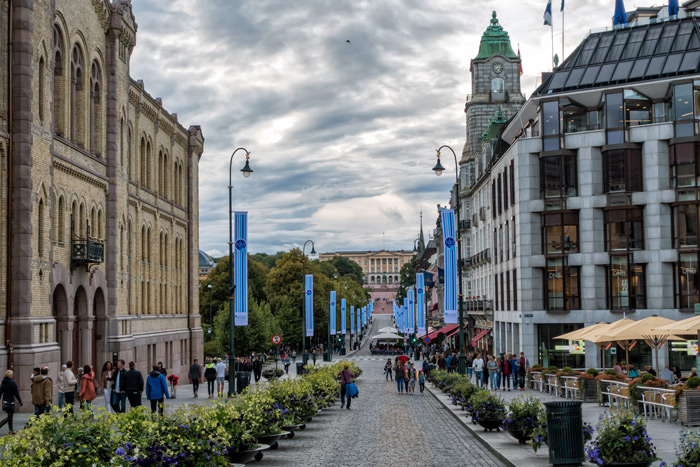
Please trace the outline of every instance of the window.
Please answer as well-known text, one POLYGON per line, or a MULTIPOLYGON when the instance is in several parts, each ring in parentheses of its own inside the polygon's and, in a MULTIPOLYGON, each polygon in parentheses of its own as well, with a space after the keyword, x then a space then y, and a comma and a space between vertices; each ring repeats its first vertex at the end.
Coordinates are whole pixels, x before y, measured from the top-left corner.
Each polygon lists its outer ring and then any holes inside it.
POLYGON ((568 197, 577 195, 577 163, 576 156, 562 155, 540 157, 540 177, 541 193, 544 198, 553 197, 568 197))
POLYGON ((541 107, 543 127, 543 151, 554 151, 558 150, 560 146, 559 139, 560 132, 559 129, 559 106, 558 101, 550 101, 548 102, 544 102, 541 107))
POLYGON ((606 234, 606 251, 616 251, 639 250, 643 249, 643 209, 635 207, 631 209, 621 209, 609 210, 605 212, 606 234))
POLYGON ((91 82, 90 95, 90 149, 93 154, 98 155, 102 154, 102 117, 101 94, 101 75, 99 66, 96 61, 92 63, 90 81, 91 82))
POLYGON ((514 174, 514 162, 512 159, 509 164, 510 166, 510 203, 512 207, 515 203, 515 195, 514 174))
POLYGON ((38 96, 39 118, 42 124, 44 120, 45 92, 45 63, 43 55, 39 60, 38 71, 38 96))
POLYGON ((44 256, 44 250, 43 246, 44 242, 44 234, 45 230, 44 227, 45 215, 44 211, 45 211, 44 203, 43 199, 40 199, 38 207, 38 231, 37 236, 38 254, 39 258, 44 256))
POLYGON ((700 143, 689 142, 670 145, 669 150, 669 157, 672 168, 672 175, 673 185, 675 188, 700 186, 700 168, 697 155, 700 151, 700 143))
POLYGON ((500 78, 494 78, 492 81, 492 92, 495 93, 504 93, 505 91, 505 86, 504 79, 500 78))
POLYGON ((698 210, 699 206, 695 204, 684 204, 675 207, 675 229, 676 227, 675 237, 678 243, 677 248, 698 248, 698 210))
POLYGON ((698 253, 694 252, 692 253, 681 253, 679 256, 679 261, 676 265, 678 290, 677 291, 677 308, 694 308, 695 304, 700 303, 700 277, 698 274, 698 253))
POLYGON ((65 83, 63 73, 63 66, 64 48, 62 35, 59 29, 54 26, 53 35, 53 45, 54 67, 53 99, 54 105, 53 117, 54 131, 56 135, 63 136, 65 133, 65 83))
MULTIPOLYGON (((695 124, 693 120, 700 118, 700 109, 694 112, 693 98, 694 91, 692 83, 679 84, 674 86, 673 107, 673 111, 675 123, 675 133, 676 137, 680 137, 693 136, 695 132, 695 124)), ((700 94, 700 84, 695 91, 696 96, 700 94)))
POLYGON ((571 133, 585 131, 588 129, 587 118, 587 109, 571 101, 567 98, 562 98, 560 102, 561 108, 561 119, 563 123, 563 129, 565 133, 571 133))
POLYGON ((625 119, 622 93, 604 94, 605 124, 607 140, 607 144, 621 144, 625 142, 624 130, 625 124, 625 119))
POLYGON ((71 74, 70 117, 70 129, 71 141, 79 146, 84 147, 84 129, 85 119, 83 107, 84 99, 84 82, 83 59, 81 51, 77 44, 72 48, 71 61, 71 74))
POLYGON ((546 287, 545 306, 548 311, 566 311, 580 308, 579 279, 579 267, 568 267, 566 258, 547 259, 546 280, 546 287))
POLYGON ((498 212, 499 216, 502 213, 503 209, 503 202, 501 186, 502 185, 501 180, 501 174, 499 173, 497 177, 497 186, 498 208, 498 212))
POLYGON ((517 270, 513 270, 512 274, 513 300, 513 310, 516 311, 518 310, 518 305, 517 284, 517 270))
POLYGON ((543 214, 542 219, 544 234, 544 254, 550 254, 574 253, 578 251, 578 212, 565 212, 567 213, 543 214))
POLYGON ((632 90, 625 90, 624 95, 625 118, 625 122, 628 127, 648 124, 652 123, 652 103, 650 99, 632 90))
POLYGON ((619 192, 643 191, 643 184, 642 155, 640 149, 616 149, 603 152, 604 174, 604 189, 606 193, 619 192))
POLYGON ((506 166, 503 173, 503 183, 502 181, 503 188, 503 192, 504 202, 503 200, 504 211, 507 211, 509 204, 508 200, 509 198, 508 190, 509 186, 508 181, 508 166, 506 166))
POLYGON ((492 180, 491 188, 492 194, 492 205, 494 209, 492 209, 492 217, 495 219, 497 215, 496 206, 497 206, 496 195, 496 181, 492 180))
POLYGON ((645 295, 645 282, 644 265, 631 263, 631 256, 624 255, 622 256, 611 256, 608 271, 608 287, 609 305, 612 310, 642 309, 646 308, 645 295))
POLYGON ((144 188, 146 185, 146 179, 147 175, 146 168, 146 143, 145 138, 142 137, 140 143, 139 159, 140 161, 139 182, 144 188))
POLYGON ((58 242, 61 243, 65 241, 65 200, 63 196, 60 196, 58 203, 57 224, 57 228, 58 242))

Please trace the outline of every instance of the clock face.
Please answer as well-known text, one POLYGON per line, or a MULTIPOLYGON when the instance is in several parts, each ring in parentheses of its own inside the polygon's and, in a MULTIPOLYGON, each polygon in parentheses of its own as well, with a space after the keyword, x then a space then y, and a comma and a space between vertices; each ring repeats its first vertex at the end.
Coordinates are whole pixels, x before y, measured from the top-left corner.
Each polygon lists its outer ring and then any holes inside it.
POLYGON ((503 66, 500 64, 495 64, 493 67, 493 71, 497 74, 498 74, 502 73, 503 69, 503 66))

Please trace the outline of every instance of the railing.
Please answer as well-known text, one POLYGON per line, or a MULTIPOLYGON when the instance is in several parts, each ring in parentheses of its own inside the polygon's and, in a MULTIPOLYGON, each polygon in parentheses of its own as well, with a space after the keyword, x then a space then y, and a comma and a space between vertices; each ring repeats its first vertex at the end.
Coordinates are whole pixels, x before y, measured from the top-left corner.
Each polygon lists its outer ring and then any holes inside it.
POLYGON ((662 421, 666 418, 671 419, 671 410, 676 407, 676 394, 674 389, 666 389, 655 387, 650 387, 638 386, 637 389, 642 396, 640 400, 643 406, 645 417, 653 415, 656 419, 660 414, 662 421))
POLYGON ((578 391, 579 387, 578 378, 577 376, 561 376, 560 378, 563 383, 564 396, 567 400, 570 396, 572 400, 578 398, 578 391))
POLYGON ((464 220, 460 220, 459 224, 460 226, 460 230, 465 230, 470 228, 471 226, 471 221, 468 219, 464 220))
POLYGON ((95 264, 100 264, 104 262, 104 242, 98 240, 90 237, 90 225, 86 219, 86 238, 79 237, 75 232, 73 220, 71 215, 71 270, 75 269, 77 266, 86 265, 88 269, 95 264))
POLYGON ((473 266, 483 262, 487 262, 491 260, 490 252, 490 248, 487 248, 476 254, 471 257, 471 265, 473 266))
POLYGON ((602 387, 601 396, 608 396, 608 402, 610 407, 619 408, 621 404, 628 408, 630 396, 628 383, 611 380, 602 380, 601 383, 602 387))

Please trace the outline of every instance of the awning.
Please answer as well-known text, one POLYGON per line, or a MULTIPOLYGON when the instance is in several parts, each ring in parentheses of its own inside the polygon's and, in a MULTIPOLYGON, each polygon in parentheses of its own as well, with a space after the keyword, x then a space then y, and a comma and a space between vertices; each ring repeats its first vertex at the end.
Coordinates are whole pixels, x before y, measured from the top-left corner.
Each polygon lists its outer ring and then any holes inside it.
POLYGON ((472 339, 472 344, 474 345, 485 336, 490 332, 490 329, 483 329, 478 332, 478 334, 473 338, 472 339))
MULTIPOLYGON (((450 324, 438 330, 436 330, 432 332, 427 335, 431 341, 435 339, 440 332, 445 333, 446 335, 452 331, 458 328, 458 324, 450 324)), ((425 336, 417 336, 422 339, 425 336)))
POLYGON ((445 337, 450 337, 458 333, 459 331, 459 327, 458 327, 454 329, 445 335, 447 336, 445 337))

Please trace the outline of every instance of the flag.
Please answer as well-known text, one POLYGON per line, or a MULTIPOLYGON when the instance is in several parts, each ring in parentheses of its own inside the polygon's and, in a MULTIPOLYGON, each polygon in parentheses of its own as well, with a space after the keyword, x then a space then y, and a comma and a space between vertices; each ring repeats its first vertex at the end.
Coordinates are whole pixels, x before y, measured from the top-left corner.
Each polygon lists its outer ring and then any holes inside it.
POLYGON ((416 321, 417 331, 416 331, 418 335, 426 335, 425 318, 425 309, 424 286, 424 273, 416 273, 416 321))
POLYGON ((615 7, 615 12, 613 18, 613 25, 626 25, 627 21, 626 18, 626 14, 624 5, 623 0, 616 0, 615 7))
POLYGON ((409 310, 408 297, 405 297, 404 300, 404 307, 403 305, 404 314, 403 318, 404 322, 404 334, 410 333, 409 332, 409 310))
POLYGON ((331 291, 330 296, 330 335, 336 335, 336 291, 331 291))
POLYGON ((669 0, 668 8, 669 14, 670 17, 674 17, 678 15, 679 6, 678 4, 678 0, 669 0))
POLYGON ((409 289, 408 292, 408 302, 409 306, 408 319, 409 319, 408 330, 409 334, 413 334, 415 331, 415 310, 414 289, 409 289))
POLYGON ((350 308, 350 331, 351 335, 354 335, 355 333, 355 322, 354 318, 355 308, 356 307, 352 306, 350 308))
POLYGON ((248 286, 247 241, 247 212, 235 212, 234 257, 234 288, 235 292, 234 323, 235 326, 248 326, 248 286))
POLYGON ((314 335, 313 310, 313 274, 307 274, 305 279, 305 305, 306 327, 306 336, 309 337, 314 335))
POLYGON ((517 54, 520 61, 519 66, 519 71, 520 75, 523 75, 523 69, 519 44, 518 45, 518 50, 517 54))
POLYGON ((343 335, 346 335, 347 325, 346 320, 347 322, 346 315, 346 299, 341 299, 341 331, 343 335))
POLYGON ((565 0, 562 0, 561 5, 560 11, 562 11, 563 13, 565 6, 565 0))
POLYGON ((450 209, 445 209, 440 212, 442 223, 444 254, 445 277, 444 294, 444 320, 445 324, 454 324, 458 323, 457 311, 458 303, 457 297, 458 293, 457 264, 457 248, 459 247, 456 240, 455 227, 455 218, 454 211, 450 209))
POLYGON ((544 20, 544 25, 546 25, 553 26, 552 19, 552 9, 551 0, 548 0, 548 2, 543 16, 544 20))

